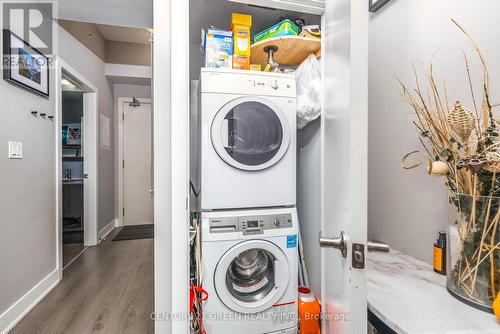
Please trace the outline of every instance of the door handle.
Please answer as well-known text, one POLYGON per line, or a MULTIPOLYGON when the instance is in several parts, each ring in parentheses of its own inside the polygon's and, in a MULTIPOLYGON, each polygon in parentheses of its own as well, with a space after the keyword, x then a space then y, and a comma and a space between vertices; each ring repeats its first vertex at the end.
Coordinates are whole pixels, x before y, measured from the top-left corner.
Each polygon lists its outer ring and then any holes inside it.
POLYGON ((342 256, 342 257, 346 258, 347 256, 347 248, 348 248, 346 239, 345 238, 345 233, 341 230, 340 235, 340 236, 335 238, 331 238, 323 237, 321 231, 320 234, 319 239, 320 247, 323 248, 332 248, 337 249, 341 252, 342 256))
POLYGON ((86 179, 88 179, 88 175, 89 176, 86 172, 84 175, 83 173, 83 178, 86 179))
POLYGON ((368 241, 367 244, 367 250, 370 252, 389 252, 390 250, 390 246, 387 244, 382 242, 374 241, 368 241))

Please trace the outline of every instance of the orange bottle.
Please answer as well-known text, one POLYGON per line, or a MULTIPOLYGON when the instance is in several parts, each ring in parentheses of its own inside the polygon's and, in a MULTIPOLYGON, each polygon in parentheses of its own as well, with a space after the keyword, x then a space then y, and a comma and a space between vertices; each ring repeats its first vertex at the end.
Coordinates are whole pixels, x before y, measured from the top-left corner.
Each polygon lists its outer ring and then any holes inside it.
POLYGON ((300 334, 321 334, 320 325, 320 314, 321 308, 319 303, 317 299, 308 287, 298 287, 299 294, 298 309, 299 313, 300 327, 300 334))
POLYGON ((500 321, 500 292, 499 292, 493 304, 493 309, 494 313, 499 321, 500 321))

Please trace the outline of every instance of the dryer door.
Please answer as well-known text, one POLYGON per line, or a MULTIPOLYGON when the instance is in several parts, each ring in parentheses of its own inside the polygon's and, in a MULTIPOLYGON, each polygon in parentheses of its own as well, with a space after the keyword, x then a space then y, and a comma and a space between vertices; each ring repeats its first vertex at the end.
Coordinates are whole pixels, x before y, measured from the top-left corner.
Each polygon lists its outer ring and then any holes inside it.
POLYGON ((225 253, 217 265, 214 276, 214 284, 219 299, 231 310, 241 313, 254 313, 261 312, 273 306, 284 294, 289 282, 289 266, 288 261, 283 251, 273 243, 263 240, 249 240, 236 245, 225 253))
POLYGON ((274 165, 285 155, 290 143, 290 126, 283 112, 273 102, 257 97, 244 97, 233 100, 222 107, 216 115, 211 126, 211 136, 213 147, 221 158, 230 165, 239 169, 253 171, 265 169, 274 165))

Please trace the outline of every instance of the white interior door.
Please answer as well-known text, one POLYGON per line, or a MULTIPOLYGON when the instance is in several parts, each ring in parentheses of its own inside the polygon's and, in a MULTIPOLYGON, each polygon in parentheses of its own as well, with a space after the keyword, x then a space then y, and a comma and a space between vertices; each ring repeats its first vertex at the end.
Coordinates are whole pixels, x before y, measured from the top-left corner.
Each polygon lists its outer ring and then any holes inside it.
POLYGON ((368 0, 327 0, 323 22, 324 43, 322 49, 324 100, 321 129, 322 143, 322 189, 321 193, 322 235, 327 238, 321 245, 322 289, 323 333, 350 334, 367 333, 367 309, 365 275, 365 270, 354 265, 353 258, 359 260, 360 266, 364 262, 367 228, 367 166, 368 70, 367 66, 368 48, 368 0), (345 255, 330 246, 339 246, 341 242, 332 238, 340 236, 343 231, 345 239, 345 255), (359 252, 355 253, 356 247, 360 247, 359 252))
POLYGON ((152 180, 152 151, 151 132, 152 126, 151 103, 141 103, 140 106, 130 106, 128 102, 123 104, 123 161, 122 165, 123 171, 123 225, 136 225, 153 224, 153 203, 152 180))

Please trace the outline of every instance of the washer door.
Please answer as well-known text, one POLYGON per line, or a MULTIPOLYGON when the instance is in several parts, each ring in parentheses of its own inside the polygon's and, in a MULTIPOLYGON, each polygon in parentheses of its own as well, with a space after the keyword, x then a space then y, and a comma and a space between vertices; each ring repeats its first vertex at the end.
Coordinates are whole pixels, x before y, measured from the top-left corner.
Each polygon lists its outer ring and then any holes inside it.
POLYGON ((233 100, 222 107, 216 115, 212 123, 211 132, 212 144, 219 156, 228 164, 239 169, 253 171, 265 169, 275 164, 285 155, 290 143, 290 129, 286 117, 274 103, 258 97, 246 97, 233 100))
POLYGON ((214 275, 214 283, 218 298, 231 310, 241 313, 255 313, 264 311, 276 303, 284 294, 289 282, 289 266, 287 258, 281 249, 271 242, 263 240, 249 240, 236 245, 225 253, 217 265, 214 275))

